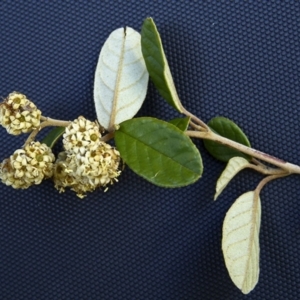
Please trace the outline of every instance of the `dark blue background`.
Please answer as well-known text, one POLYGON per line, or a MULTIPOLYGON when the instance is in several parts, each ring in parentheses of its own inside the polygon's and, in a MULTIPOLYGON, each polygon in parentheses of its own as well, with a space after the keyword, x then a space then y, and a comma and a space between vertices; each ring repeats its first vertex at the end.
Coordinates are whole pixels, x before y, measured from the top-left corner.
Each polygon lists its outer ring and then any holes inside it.
MULTIPOLYGON (((108 35, 115 29, 126 25, 140 30, 144 17, 153 17, 159 29, 178 91, 184 105, 205 121, 217 115, 229 117, 243 128, 255 148, 299 164, 300 62, 300 1, 294 1, 108 1, 2 1, 0 3, 0 95, 4 97, 14 89, 23 92, 39 106, 44 115, 71 121, 80 114, 92 120, 96 118, 93 101, 93 78, 99 52, 108 35)), ((81 200, 70 191, 59 195, 50 181, 23 191, 0 185, 0 299, 162 299, 242 299, 246 298, 231 282, 224 264, 221 249, 221 237, 222 223, 226 212, 239 195, 254 188, 262 177, 251 171, 245 171, 232 181, 217 202, 213 202, 215 183, 224 166, 206 153, 201 141, 195 141, 203 156, 205 170, 202 179, 193 185, 178 189, 165 189, 154 186, 140 178, 127 168, 120 177, 120 181, 105 193, 98 191, 81 200)), ((300 184, 297 175, 270 183, 262 192, 261 263, 260 282, 246 299, 297 299, 300 287, 300 220, 299 216, 300 184)), ((179 115, 165 103, 150 83, 147 97, 139 116, 153 116, 167 120, 179 115)), ((0 128, 1 148, 1 161, 24 143, 25 136, 14 137, 7 135, 5 130, 0 128)))

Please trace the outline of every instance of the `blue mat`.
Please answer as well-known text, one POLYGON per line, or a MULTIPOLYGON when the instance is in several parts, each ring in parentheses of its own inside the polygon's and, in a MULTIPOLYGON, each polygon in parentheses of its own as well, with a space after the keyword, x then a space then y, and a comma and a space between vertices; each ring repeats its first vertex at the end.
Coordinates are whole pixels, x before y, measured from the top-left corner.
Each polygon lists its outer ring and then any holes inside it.
MULTIPOLYGON (((22 92, 35 102, 45 115, 60 119, 71 120, 80 115, 92 120, 96 119, 93 101, 93 77, 100 49, 110 33, 115 29, 126 25, 139 30, 145 17, 150 16, 154 18, 161 35, 177 89, 184 106, 205 121, 219 115, 232 119, 247 133, 253 147, 299 165, 300 65, 300 1, 135 1, 0 1, 0 64, 1 68, 0 95, 4 97, 13 90, 22 92)), ((227 210, 239 195, 255 188, 262 176, 251 171, 245 171, 232 181, 217 201, 213 202, 215 182, 225 166, 207 154, 201 141, 194 141, 201 152, 205 167, 202 179, 193 185, 178 189, 166 189, 153 186, 126 168, 117 184, 104 193, 100 190, 81 200, 71 191, 59 195, 50 181, 26 190, 16 190, 0 184, 0 298, 16 300, 25 299, 129 299, 187 300, 198 299, 245 299, 244 295, 233 285, 226 270, 221 250, 221 237, 222 223, 227 210)), ((262 192, 262 210, 260 280, 255 290, 248 295, 247 299, 298 299, 300 287, 300 224, 299 211, 300 189, 299 178, 291 176, 271 183, 262 192)), ((147 98, 138 116, 153 116, 167 120, 179 115, 165 103, 150 82, 147 98)), ((24 143, 24 136, 12 137, 0 128, 1 148, 1 161, 24 143)))

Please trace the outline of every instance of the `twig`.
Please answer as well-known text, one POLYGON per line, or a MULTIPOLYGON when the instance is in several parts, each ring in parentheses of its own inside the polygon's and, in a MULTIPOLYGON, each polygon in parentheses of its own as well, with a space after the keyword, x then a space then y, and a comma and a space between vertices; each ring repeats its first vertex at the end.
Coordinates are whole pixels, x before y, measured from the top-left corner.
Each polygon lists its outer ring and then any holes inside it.
POLYGON ((53 119, 47 117, 43 117, 42 115, 41 120, 43 120, 44 121, 40 124, 39 128, 37 128, 31 132, 31 133, 27 139, 23 147, 24 147, 34 140, 34 139, 41 129, 42 129, 48 126, 52 126, 67 127, 70 123, 70 121, 66 121, 53 119))
POLYGON ((195 125, 195 123, 199 126, 198 129, 200 131, 210 131, 209 127, 201 120, 196 116, 191 113, 184 108, 182 108, 182 113, 191 118, 192 121, 195 121, 191 123, 191 126, 195 125))
POLYGON ((244 153, 250 156, 266 162, 278 167, 290 173, 300 174, 300 166, 290 163, 270 155, 257 150, 238 143, 234 141, 221 136, 211 131, 206 132, 192 131, 187 131, 185 132, 188 136, 192 137, 211 140, 219 143, 223 145, 227 146, 244 153))

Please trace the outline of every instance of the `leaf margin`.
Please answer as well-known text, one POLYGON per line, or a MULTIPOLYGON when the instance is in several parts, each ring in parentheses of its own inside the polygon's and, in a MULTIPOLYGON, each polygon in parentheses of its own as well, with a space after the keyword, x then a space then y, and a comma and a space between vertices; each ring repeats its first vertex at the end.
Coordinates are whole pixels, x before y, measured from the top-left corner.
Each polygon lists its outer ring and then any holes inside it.
POLYGON ((159 92, 162 97, 167 101, 167 103, 177 110, 178 112, 182 113, 184 109, 179 98, 169 66, 163 47, 161 38, 153 18, 149 17, 144 20, 142 27, 141 34, 141 40, 142 52, 146 65, 147 69, 152 80, 155 86, 159 92))

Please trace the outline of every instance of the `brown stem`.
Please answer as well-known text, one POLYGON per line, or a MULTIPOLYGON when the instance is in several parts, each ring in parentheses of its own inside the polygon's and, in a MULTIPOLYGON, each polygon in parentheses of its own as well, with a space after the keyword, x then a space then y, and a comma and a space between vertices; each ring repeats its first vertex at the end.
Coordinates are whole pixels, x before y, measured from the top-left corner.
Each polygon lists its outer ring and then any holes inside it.
POLYGON ((258 197, 263 187, 269 182, 276 179, 287 176, 290 174, 288 173, 282 173, 284 174, 272 175, 266 177, 262 180, 260 182, 256 188, 255 191, 255 196, 258 197))
POLYGON ((31 132, 31 133, 27 139, 23 147, 24 147, 34 140, 34 139, 39 132, 44 128, 48 126, 52 126, 67 127, 70 123, 70 121, 66 121, 53 119, 47 117, 43 117, 42 115, 41 120, 43 120, 44 121, 40 124, 39 128, 37 128, 31 132))
POLYGON ((266 168, 268 167, 257 159, 252 157, 251 159, 252 163, 255 163, 253 164, 258 165, 266 168))
POLYGON ((102 135, 101 141, 105 142, 111 140, 114 136, 114 132, 109 132, 109 133, 103 136, 102 135))
POLYGON ((184 108, 182 108, 182 113, 189 117, 190 117, 193 122, 191 122, 191 126, 193 126, 193 127, 198 125, 198 130, 203 131, 210 131, 209 127, 200 119, 196 116, 191 113, 184 108))
POLYGON ((249 164, 247 167, 261 173, 265 175, 282 175, 287 173, 288 172, 280 168, 271 168, 263 165, 259 165, 249 164))
POLYGON ((48 124, 43 127, 49 126, 53 126, 66 127, 71 123, 71 121, 67 121, 54 119, 47 117, 42 116, 41 119, 41 120, 45 122, 42 123, 48 122, 46 123, 48 124))
POLYGON ((300 166, 290 163, 270 155, 254 149, 241 144, 221 136, 211 131, 206 132, 190 131, 185 132, 188 136, 192 137, 211 140, 232 148, 244 153, 250 156, 266 162, 278 167, 290 173, 300 174, 300 166))

